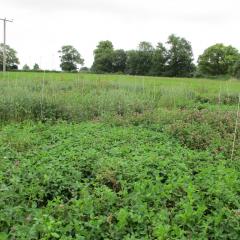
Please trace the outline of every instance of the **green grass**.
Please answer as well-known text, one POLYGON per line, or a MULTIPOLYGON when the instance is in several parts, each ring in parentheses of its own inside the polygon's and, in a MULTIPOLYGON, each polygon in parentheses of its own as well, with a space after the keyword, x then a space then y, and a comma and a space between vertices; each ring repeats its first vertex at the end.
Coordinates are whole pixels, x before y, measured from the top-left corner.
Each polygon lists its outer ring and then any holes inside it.
POLYGON ((60 119, 69 120, 78 122, 97 118, 101 118, 107 115, 126 115, 153 111, 155 112, 162 108, 173 109, 210 108, 225 109, 227 104, 228 111, 238 100, 238 94, 240 90, 240 82, 235 80, 229 81, 219 81, 199 79, 177 79, 145 77, 134 77, 115 75, 66 74, 22 73, 15 72, 0 75, 0 116, 2 121, 6 121, 13 120, 20 121, 28 119, 53 119, 51 120, 60 119))
POLYGON ((239 118, 233 160, 231 155, 236 124, 236 113, 240 88, 240 82, 235 80, 223 81, 200 79, 180 79, 107 75, 48 73, 14 73, 0 74, 0 240, 11 239, 29 240, 82 239, 215 239, 239 239, 240 233, 240 170, 240 149, 239 118))

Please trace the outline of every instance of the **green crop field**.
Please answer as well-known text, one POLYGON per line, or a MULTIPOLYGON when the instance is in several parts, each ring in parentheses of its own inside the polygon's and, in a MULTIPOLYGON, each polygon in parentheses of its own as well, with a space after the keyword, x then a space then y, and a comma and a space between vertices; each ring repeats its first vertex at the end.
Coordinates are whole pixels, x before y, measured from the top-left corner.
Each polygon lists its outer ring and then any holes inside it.
POLYGON ((240 240, 240 112, 237 117, 240 89, 240 80, 219 80, 140 77, 121 75, 98 75, 78 73, 29 73, 13 72, 0 75, 0 240, 57 240, 76 239, 80 240, 117 239, 121 240, 146 239, 232 239, 240 240))

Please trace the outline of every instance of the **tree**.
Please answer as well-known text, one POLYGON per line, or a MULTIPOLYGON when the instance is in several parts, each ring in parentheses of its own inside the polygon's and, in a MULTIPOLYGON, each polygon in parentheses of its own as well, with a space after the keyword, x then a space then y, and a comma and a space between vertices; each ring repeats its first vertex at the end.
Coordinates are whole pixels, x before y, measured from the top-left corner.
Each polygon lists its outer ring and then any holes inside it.
POLYGON ((127 61, 126 65, 127 73, 134 75, 148 75, 150 74, 150 70, 152 66, 152 61, 153 59, 154 49, 150 42, 140 42, 139 47, 138 45, 138 50, 132 50, 127 52, 127 61))
POLYGON ((30 69, 30 67, 26 64, 25 64, 22 69, 22 70, 27 71, 31 70, 30 69))
POLYGON ((98 73, 109 73, 113 72, 113 60, 114 50, 112 42, 107 40, 108 41, 102 41, 98 44, 96 49, 94 51, 94 61, 92 67, 92 71, 98 73))
POLYGON ((151 53, 154 51, 154 48, 150 42, 143 41, 139 43, 138 50, 142 52, 151 53))
POLYGON ((138 49, 138 74, 143 75, 148 75, 150 74, 150 70, 152 66, 153 60, 154 48, 151 43, 143 41, 144 42, 140 42, 138 49))
POLYGON ((193 61, 193 54, 191 44, 186 39, 178 37, 174 35, 170 35, 168 39, 167 43, 170 47, 167 56, 167 67, 166 65, 167 70, 166 74, 169 76, 182 77, 188 77, 192 76, 193 72, 194 72, 195 68, 193 61))
POLYGON ((216 44, 212 46, 211 46, 205 50, 203 54, 199 56, 198 63, 198 65, 200 73, 213 76, 229 74, 232 75, 234 70, 234 66, 239 59, 240 59, 240 55, 238 51, 238 50, 231 46, 226 46, 222 44, 216 44))
POLYGON ((79 71, 82 72, 90 72, 90 69, 89 68, 85 66, 86 67, 81 67, 79 71))
MULTIPOLYGON (((16 55, 18 53, 8 45, 6 45, 6 68, 7 70, 18 69, 19 60, 16 55)), ((4 44, 0 44, 0 69, 2 72, 3 68, 3 54, 4 44)))
POLYGON ((127 51, 126 69, 126 73, 132 75, 139 75, 138 60, 139 60, 138 57, 139 59, 138 51, 136 50, 129 50, 131 51, 127 51))
POLYGON ((240 60, 238 60, 234 65, 233 67, 232 76, 238 79, 240 79, 240 60))
POLYGON ((80 54, 73 46, 69 45, 66 45, 62 47, 60 51, 58 51, 60 54, 60 58, 61 62, 60 66, 63 71, 68 71, 68 72, 72 71, 76 71, 78 68, 77 66, 78 64, 83 65, 84 61, 81 56, 80 54))
POLYGON ((167 50, 162 43, 158 43, 158 44, 153 54, 152 62, 152 66, 151 69, 150 74, 154 76, 164 76, 166 71, 167 54, 167 50))
POLYGON ((119 72, 124 73, 125 71, 126 65, 127 55, 125 51, 121 49, 117 50, 116 49, 113 53, 112 60, 112 68, 114 73, 119 72))
POLYGON ((33 67, 34 72, 35 71, 39 71, 40 69, 39 65, 36 63, 35 63, 33 67))

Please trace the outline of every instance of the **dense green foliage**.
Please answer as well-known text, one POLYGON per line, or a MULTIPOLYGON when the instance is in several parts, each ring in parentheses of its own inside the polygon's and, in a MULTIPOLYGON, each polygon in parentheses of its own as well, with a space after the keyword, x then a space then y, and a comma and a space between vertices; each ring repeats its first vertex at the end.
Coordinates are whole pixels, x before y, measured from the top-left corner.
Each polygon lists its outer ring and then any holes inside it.
POLYGON ((186 39, 178 37, 174 35, 170 35, 167 43, 169 44, 170 48, 167 54, 167 67, 166 65, 167 71, 167 76, 178 77, 189 77, 193 75, 195 68, 194 64, 193 63, 193 54, 191 44, 186 39))
POLYGON ((60 66, 63 71, 71 72, 72 71, 76 71, 78 68, 77 64, 83 65, 84 61, 81 56, 79 52, 72 46, 70 45, 65 45, 67 46, 63 46, 59 52, 60 54, 60 59, 61 63, 60 66))
POLYGON ((234 64, 232 74, 235 78, 240 79, 240 59, 234 64))
POLYGON ((127 56, 126 52, 122 49, 118 49, 120 50, 116 50, 113 52, 112 63, 112 71, 115 73, 124 73, 124 72, 126 68, 126 62, 127 56))
POLYGON ((36 62, 33 67, 34 72, 35 71, 37 71, 41 70, 38 64, 36 62))
POLYGON ((0 240, 15 239, 23 240, 110 239, 217 239, 240 239, 240 198, 239 194, 240 174, 240 118, 236 126, 236 112, 239 99, 240 81, 220 81, 201 79, 134 77, 119 75, 109 75, 46 73, 15 73, 0 74, 0 235, 0 240), (233 150, 234 131, 237 126, 235 146, 233 150))
POLYGON ((150 72, 150 75, 155 76, 162 76, 166 75, 167 69, 166 65, 168 60, 168 54, 167 50, 162 43, 158 43, 158 44, 153 54, 152 59, 152 64, 150 72))
POLYGON ((0 153, 2 161, 1 168, 1 186, 0 223, 3 239, 135 239, 238 239, 240 233, 239 222, 239 164, 226 162, 221 155, 213 156, 207 152, 189 150, 180 146, 163 133, 138 127, 113 127, 101 124, 86 124, 76 125, 61 123, 56 125, 25 123, 8 125, 1 128, 0 153))
MULTIPOLYGON (((17 52, 12 48, 8 45, 5 46, 6 52, 6 69, 9 70, 14 70, 18 69, 19 60, 17 56, 17 52)), ((0 71, 4 70, 3 69, 3 54, 4 44, 1 43, 0 46, 0 71)))
POLYGON ((141 42, 138 47, 138 50, 133 50, 128 52, 127 55, 128 55, 126 65, 126 72, 132 75, 149 75, 153 63, 153 59, 154 49, 151 43, 145 42, 141 42))
POLYGON ((104 73, 108 72, 109 73, 113 72, 113 59, 114 51, 112 42, 108 41, 100 41, 97 47, 94 51, 94 61, 92 67, 92 71, 96 73, 104 73))
MULTIPOLYGON (((79 70, 78 65, 83 65, 84 61, 80 54, 73 46, 69 45, 63 46, 61 50, 59 51, 62 71, 71 72, 75 72, 79 71, 83 72, 102 73, 123 73, 131 75, 150 76, 181 77, 229 77, 240 78, 240 54, 238 50, 231 46, 226 46, 222 44, 216 44, 206 49, 203 54, 199 56, 197 66, 192 62, 194 61, 191 43, 185 39, 173 34, 169 36, 165 47, 163 43, 159 42, 155 48, 151 43, 143 41, 139 44, 137 49, 126 51, 122 49, 114 49, 112 42, 108 40, 104 41, 100 41, 93 53, 94 55, 94 61, 91 68, 83 67, 79 70)), ((7 50, 7 70, 18 70, 19 59, 16 56, 16 51, 8 46, 6 46, 7 50)), ((23 67, 23 71, 41 71, 37 63, 35 64, 32 70, 26 65, 23 67)), ((0 70, 2 69, 3 53, 3 45, 0 45, 0 70)))
POLYGON ((162 43, 158 43, 156 48, 153 47, 151 43, 143 41, 139 45, 137 50, 131 50, 126 52, 123 50, 114 50, 112 42, 108 41, 101 41, 94 52, 94 62, 92 68, 93 72, 98 73, 120 73, 118 72, 126 73, 132 75, 141 75, 164 76, 189 77, 193 75, 195 68, 193 61, 193 56, 191 44, 183 38, 178 37, 174 35, 170 35, 167 43, 169 46, 169 50, 166 49, 162 43))
POLYGON ((24 65, 23 66, 22 70, 25 71, 29 71, 30 69, 30 67, 26 64, 24 65))
POLYGON ((215 76, 220 75, 224 75, 228 74, 230 75, 237 76, 236 70, 237 71, 239 71, 239 66, 235 65, 239 60, 240 62, 240 54, 237 49, 236 49, 231 46, 225 46, 222 44, 217 44, 212 46, 205 50, 203 54, 199 57, 198 63, 199 63, 199 71, 206 75, 211 75, 215 76))

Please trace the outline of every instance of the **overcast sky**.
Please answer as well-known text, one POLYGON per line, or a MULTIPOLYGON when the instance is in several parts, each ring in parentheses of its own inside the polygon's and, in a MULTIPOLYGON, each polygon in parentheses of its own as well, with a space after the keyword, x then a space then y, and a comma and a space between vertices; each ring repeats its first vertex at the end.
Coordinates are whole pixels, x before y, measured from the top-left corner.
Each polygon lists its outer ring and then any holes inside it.
MULTIPOLYGON (((126 50, 136 48, 140 41, 149 41, 155 45, 159 42, 166 42, 168 36, 172 33, 184 37, 192 43, 195 59, 202 53, 204 49, 213 44, 219 42, 226 44, 231 44, 240 50, 240 0, 0 0, 0 18, 6 17, 14 19, 14 23, 7 24, 7 43, 12 47, 17 50, 21 65, 27 64, 31 66, 36 62, 43 68, 50 69, 59 69, 59 59, 57 51, 65 44, 73 45, 81 54, 85 60, 85 65, 90 67, 93 60, 93 51, 99 41, 104 40, 111 40, 116 48, 122 48, 126 50)), ((0 36, 2 42, 3 36, 3 27, 0 21, 0 36)))

